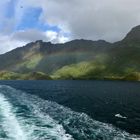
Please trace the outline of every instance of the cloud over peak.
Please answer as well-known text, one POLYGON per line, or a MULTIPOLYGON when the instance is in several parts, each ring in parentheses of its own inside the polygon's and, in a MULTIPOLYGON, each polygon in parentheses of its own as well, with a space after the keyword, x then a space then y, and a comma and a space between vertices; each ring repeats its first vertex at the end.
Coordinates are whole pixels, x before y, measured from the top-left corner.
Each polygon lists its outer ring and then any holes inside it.
POLYGON ((83 38, 95 40, 98 39, 104 39, 111 42, 116 41, 120 39, 134 26, 140 24, 140 11, 139 4, 140 6, 140 1, 136 0, 103 0, 105 1, 97 0, 70 0, 72 1, 60 0, 58 3, 58 0, 47 0, 41 3, 44 3, 42 7, 43 11, 42 18, 51 24, 58 25, 63 29, 64 26, 67 30, 71 32, 72 38, 83 38))

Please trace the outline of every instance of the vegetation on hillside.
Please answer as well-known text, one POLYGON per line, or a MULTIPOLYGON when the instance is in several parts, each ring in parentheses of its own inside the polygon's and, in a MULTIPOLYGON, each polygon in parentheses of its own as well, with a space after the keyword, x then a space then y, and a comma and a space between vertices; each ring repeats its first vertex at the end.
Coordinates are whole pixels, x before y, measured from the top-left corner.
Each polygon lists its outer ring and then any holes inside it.
POLYGON ((35 72, 24 74, 12 72, 7 71, 3 71, 1 72, 0 73, 0 80, 51 80, 51 77, 44 73, 40 72, 35 72))
POLYGON ((127 70, 123 72, 118 73, 118 72, 114 70, 115 71, 109 71, 108 65, 102 64, 103 63, 89 62, 82 62, 78 64, 68 65, 70 66, 65 66, 62 68, 56 71, 52 76, 53 79, 74 79, 72 80, 81 79, 91 79, 114 80, 122 80, 139 81, 140 79, 140 72, 133 72, 133 70, 127 70))

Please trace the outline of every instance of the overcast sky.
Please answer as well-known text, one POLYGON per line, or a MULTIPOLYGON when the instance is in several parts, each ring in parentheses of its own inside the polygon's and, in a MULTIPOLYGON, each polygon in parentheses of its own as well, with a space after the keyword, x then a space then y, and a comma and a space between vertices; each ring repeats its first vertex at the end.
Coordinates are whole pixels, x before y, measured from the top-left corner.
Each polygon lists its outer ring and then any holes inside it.
POLYGON ((54 43, 62 43, 68 41, 72 39, 82 39, 80 38, 87 39, 96 40, 103 39, 110 42, 114 42, 122 39, 129 31, 133 27, 140 24, 140 0, 0 0, 0 7, 1 10, 0 15, 0 53, 4 53, 17 47, 22 46, 32 41, 41 40, 46 41, 50 41, 54 43))

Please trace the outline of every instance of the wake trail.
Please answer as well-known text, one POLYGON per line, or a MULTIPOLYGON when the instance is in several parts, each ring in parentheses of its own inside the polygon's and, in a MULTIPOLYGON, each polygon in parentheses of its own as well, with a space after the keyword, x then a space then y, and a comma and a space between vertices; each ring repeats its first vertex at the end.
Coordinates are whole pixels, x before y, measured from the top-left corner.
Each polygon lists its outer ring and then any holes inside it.
POLYGON ((6 135, 9 139, 20 140, 27 140, 26 136, 23 129, 22 128, 19 123, 18 120, 17 120, 15 115, 13 111, 12 113, 13 108, 12 106, 4 96, 4 95, 0 93, 0 112, 2 119, 2 126, 6 134, 6 135))
MULTIPOLYGON (((72 136, 69 136, 71 135, 65 133, 65 130, 64 130, 62 125, 59 124, 49 116, 46 113, 45 116, 39 110, 39 108, 35 110, 34 110, 30 104, 28 105, 21 101, 17 102, 18 96, 22 96, 20 95, 15 96, 15 95, 19 93, 17 92, 19 91, 13 90, 16 91, 16 94, 14 94, 12 87, 11 90, 7 90, 9 89, 8 87, 1 90, 0 89, 0 126, 2 127, 0 130, 0 140, 47 140, 45 139, 52 140, 73 140, 72 136), (12 97, 13 95, 14 97, 13 99, 12 97), (12 95, 11 98, 10 95, 11 95, 12 95)), ((1 89, 1 85, 0 88, 1 89)))

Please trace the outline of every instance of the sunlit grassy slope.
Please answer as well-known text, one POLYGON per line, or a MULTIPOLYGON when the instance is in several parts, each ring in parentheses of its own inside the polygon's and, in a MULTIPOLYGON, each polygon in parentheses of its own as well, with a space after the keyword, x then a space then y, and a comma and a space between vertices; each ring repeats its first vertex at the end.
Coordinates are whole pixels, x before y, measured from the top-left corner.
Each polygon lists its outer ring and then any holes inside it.
POLYGON ((137 72, 133 69, 125 69, 125 71, 120 72, 120 73, 116 71, 110 70, 106 65, 102 63, 92 62, 81 62, 81 63, 65 66, 62 68, 56 71, 52 76, 53 79, 100 79, 117 80, 134 80, 139 81, 140 79, 140 72, 137 72))

